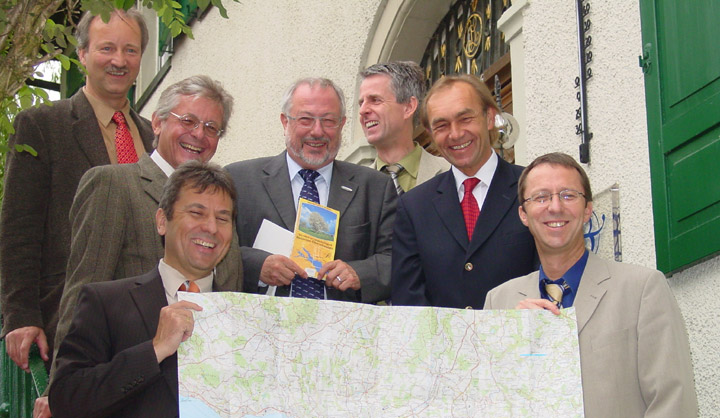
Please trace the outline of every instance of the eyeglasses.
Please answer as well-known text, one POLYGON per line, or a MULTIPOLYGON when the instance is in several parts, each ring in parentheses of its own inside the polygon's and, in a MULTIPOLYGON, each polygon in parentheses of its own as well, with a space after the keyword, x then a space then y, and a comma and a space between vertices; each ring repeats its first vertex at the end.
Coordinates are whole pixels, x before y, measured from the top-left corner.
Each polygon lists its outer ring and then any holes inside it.
POLYGON ((315 125, 315 121, 319 121, 321 126, 324 128, 331 129, 338 128, 341 123, 341 119, 337 119, 332 117, 322 116, 307 116, 293 117, 286 114, 285 116, 289 119, 295 121, 299 125, 305 128, 311 128, 315 125))
POLYGON ((196 129, 202 124, 204 128, 204 133, 209 137, 213 138, 217 138, 221 136, 224 132, 224 130, 219 128, 215 122, 211 121, 206 122, 199 119, 194 115, 189 113, 183 115, 179 115, 172 112, 168 112, 179 120, 181 124, 186 130, 191 131, 196 129))
POLYGON ((532 202, 537 205, 542 206, 548 205, 552 201, 552 197, 556 195, 559 196, 561 203, 566 204, 572 203, 581 197, 585 197, 584 193, 574 190, 570 189, 566 189, 561 191, 557 193, 539 192, 534 194, 528 198, 523 201, 523 203, 532 202))

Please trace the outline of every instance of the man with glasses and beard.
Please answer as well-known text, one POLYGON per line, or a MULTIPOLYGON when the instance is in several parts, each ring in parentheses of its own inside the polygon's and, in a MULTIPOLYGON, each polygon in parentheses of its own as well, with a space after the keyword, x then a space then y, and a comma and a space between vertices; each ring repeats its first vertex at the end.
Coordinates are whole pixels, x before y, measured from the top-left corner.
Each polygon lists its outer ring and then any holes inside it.
POLYGON ((341 141, 341 132, 345 122, 345 102, 343 93, 332 81, 320 78, 305 78, 294 83, 285 94, 280 119, 285 132, 286 151, 276 156, 234 163, 227 167, 239 191, 250 198, 239 201, 237 228, 245 274, 245 286, 277 286, 276 296, 288 296, 293 282, 293 289, 311 287, 322 294, 324 290, 328 299, 354 301, 371 303, 387 299, 390 294, 390 274, 391 240, 397 194, 391 178, 375 170, 336 160, 341 141), (307 273, 287 257, 251 248, 264 218, 290 231, 294 229, 298 200, 302 196, 339 211, 335 259, 318 269, 317 278, 308 278, 307 273))

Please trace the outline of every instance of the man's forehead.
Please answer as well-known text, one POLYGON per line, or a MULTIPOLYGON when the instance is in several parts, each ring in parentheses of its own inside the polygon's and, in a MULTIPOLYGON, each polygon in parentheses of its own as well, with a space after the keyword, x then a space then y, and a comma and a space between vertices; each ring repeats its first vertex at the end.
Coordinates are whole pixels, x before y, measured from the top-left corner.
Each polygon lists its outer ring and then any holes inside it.
MULTIPOLYGON (((137 21, 129 16, 121 12, 115 11, 110 15, 110 19, 106 22, 105 22, 100 15, 94 17, 91 22, 89 28, 91 29, 94 27, 100 29, 113 24, 123 24, 128 26, 139 36, 141 36, 141 30, 139 25, 137 21)), ((92 31, 88 33, 91 34, 92 31)))
POLYGON ((219 194, 221 194, 223 198, 227 199, 231 203, 229 194, 224 190, 216 186, 211 185, 202 190, 201 188, 186 184, 182 186, 178 194, 178 200, 187 200, 186 204, 198 203, 203 198, 210 197, 214 197, 219 194))
POLYGON ((561 164, 545 163, 541 163, 534 167, 527 175, 527 189, 535 188, 540 189, 553 187, 557 183, 561 183, 566 187, 574 186, 572 187, 582 186, 582 180, 580 174, 575 168, 566 166, 561 164))
POLYGON ((331 86, 322 86, 318 84, 311 85, 309 84, 303 84, 298 86, 292 96, 293 100, 292 101, 293 107, 325 104, 340 107, 340 100, 335 91, 331 86))

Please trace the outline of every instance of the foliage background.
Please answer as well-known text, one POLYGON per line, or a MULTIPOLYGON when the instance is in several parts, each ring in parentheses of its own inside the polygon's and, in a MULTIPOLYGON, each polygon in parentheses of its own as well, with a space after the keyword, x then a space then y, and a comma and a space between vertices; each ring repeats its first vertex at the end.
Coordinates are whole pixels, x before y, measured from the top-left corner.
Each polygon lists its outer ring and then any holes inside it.
MULTIPOLYGON (((181 4, 173 0, 90 0, 3 0, 0 4, 0 85, 0 206, 2 203, 6 155, 10 150, 8 143, 10 137, 14 132, 13 123, 16 113, 34 106, 51 105, 46 92, 40 88, 27 85, 29 81, 41 76, 36 69, 38 65, 50 60, 58 60, 66 72, 73 61, 82 68, 79 62, 70 58, 78 41, 73 37, 74 23, 78 21, 80 13, 88 10, 108 21, 113 8, 128 9, 136 5, 153 9, 161 20, 170 30, 172 38, 184 33, 192 39, 192 29, 186 25, 181 9, 181 4)), ((189 0, 203 11, 211 5, 217 7, 222 17, 227 18, 227 13, 221 0, 189 0)), ((36 153, 31 147, 19 144, 14 147, 19 152, 36 153)))

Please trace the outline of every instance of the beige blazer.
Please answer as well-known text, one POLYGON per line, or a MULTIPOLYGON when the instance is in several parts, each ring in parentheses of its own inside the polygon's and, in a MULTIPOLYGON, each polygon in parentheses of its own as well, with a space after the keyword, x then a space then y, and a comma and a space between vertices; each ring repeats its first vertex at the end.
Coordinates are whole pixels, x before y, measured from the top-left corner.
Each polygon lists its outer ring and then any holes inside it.
POLYGON ((415 186, 419 185, 441 173, 450 169, 450 163, 442 157, 432 155, 423 148, 421 154, 419 168, 415 186))
MULTIPOLYGON (((638 266, 604 260, 591 252, 574 302, 578 325, 585 414, 586 418, 601 417, 697 417, 697 403, 689 345, 682 315, 664 276, 658 271, 638 266)), ((495 288, 488 293, 484 309, 513 309, 520 300, 540 297, 538 271, 528 275, 514 279, 495 288)))

